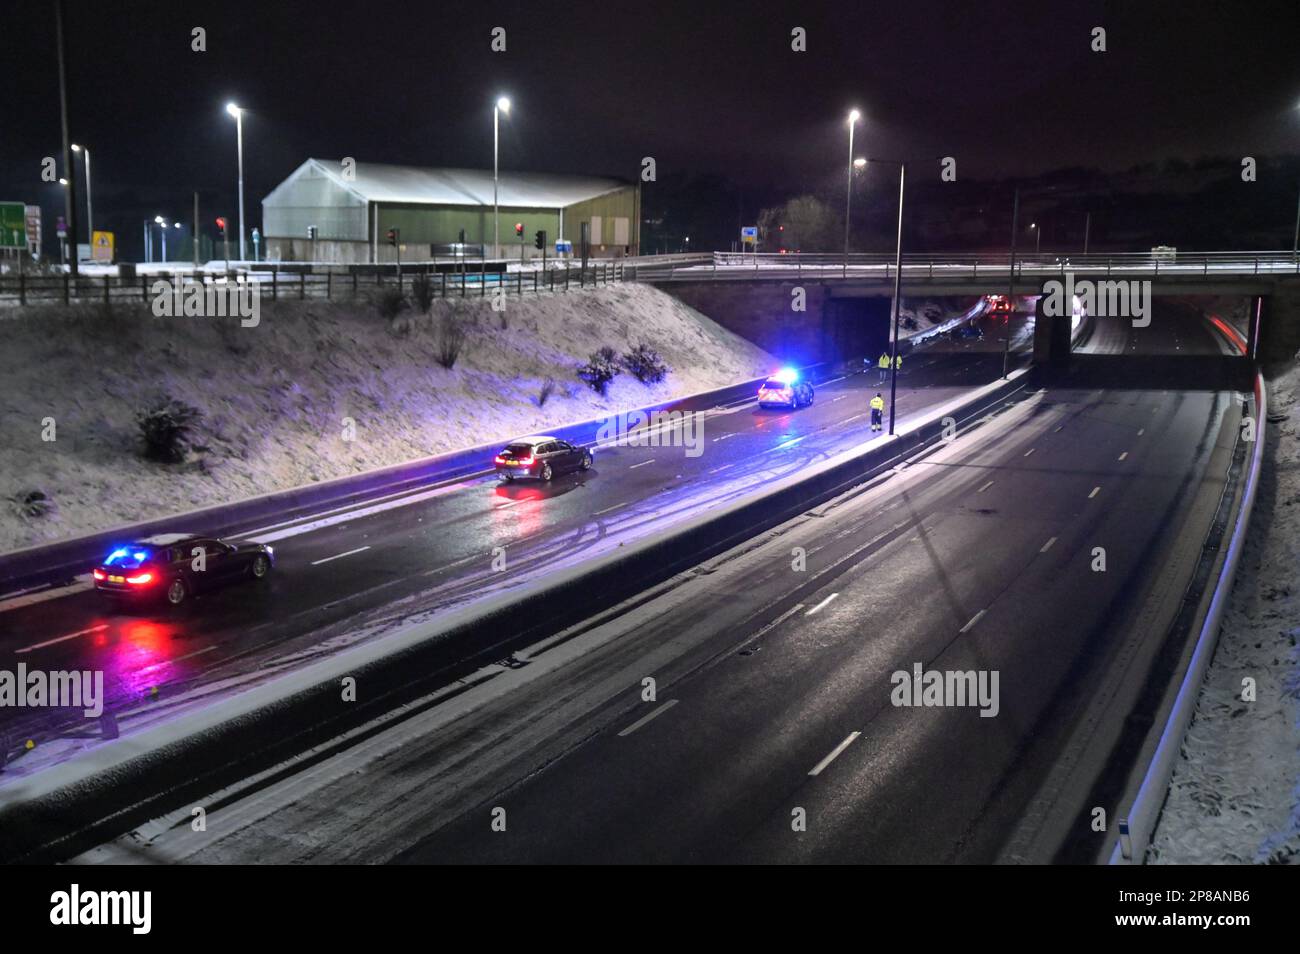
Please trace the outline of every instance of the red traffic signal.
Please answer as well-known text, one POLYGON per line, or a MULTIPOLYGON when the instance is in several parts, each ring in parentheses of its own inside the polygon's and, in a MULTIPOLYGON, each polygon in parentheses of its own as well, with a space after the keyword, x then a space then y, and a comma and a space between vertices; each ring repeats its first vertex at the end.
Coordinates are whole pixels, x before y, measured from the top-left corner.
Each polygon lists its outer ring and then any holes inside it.
POLYGON ((522 237, 524 230, 524 225, 521 223, 516 223, 515 228, 515 232, 517 237, 522 237))
POLYGON ((218 229, 221 234, 224 235, 227 227, 227 221, 225 217, 217 217, 215 221, 218 229))
POLYGON ((388 229, 386 234, 387 242, 390 246, 398 246, 398 239, 399 229, 388 229))

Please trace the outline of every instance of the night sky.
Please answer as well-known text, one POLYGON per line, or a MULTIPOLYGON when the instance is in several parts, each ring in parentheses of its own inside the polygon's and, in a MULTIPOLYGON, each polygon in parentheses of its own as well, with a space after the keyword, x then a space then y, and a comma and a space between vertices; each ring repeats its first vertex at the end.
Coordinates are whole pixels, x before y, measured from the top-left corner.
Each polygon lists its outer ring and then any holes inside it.
MULTIPOLYGON (((139 216, 148 211, 188 220, 190 194, 198 188, 206 205, 235 211, 235 129, 222 106, 232 99, 244 105, 249 227, 260 220, 260 199, 307 156, 432 165, 491 166, 491 105, 498 92, 510 95, 516 106, 502 133, 502 167, 635 177, 642 156, 655 156, 660 173, 719 174, 738 186, 797 194, 841 175, 847 149, 843 116, 854 105, 864 112, 857 153, 889 157, 956 156, 960 177, 1022 176, 1070 166, 1118 170, 1155 159, 1300 153, 1300 3, 1290 2, 848 3, 451 3, 153 2, 95 3, 67 0, 71 135, 93 149, 96 219, 139 241, 139 216), (808 52, 791 52, 790 29, 807 28, 808 52), (207 53, 191 52, 190 29, 207 28, 207 53), (1092 27, 1106 27, 1108 52, 1090 51, 1092 27), (507 52, 489 49, 493 26, 507 29, 507 52)), ((53 5, 45 0, 6 0, 3 45, 7 81, 0 85, 0 200, 40 200, 50 216, 61 204, 58 187, 39 182, 40 159, 60 150, 53 5)))

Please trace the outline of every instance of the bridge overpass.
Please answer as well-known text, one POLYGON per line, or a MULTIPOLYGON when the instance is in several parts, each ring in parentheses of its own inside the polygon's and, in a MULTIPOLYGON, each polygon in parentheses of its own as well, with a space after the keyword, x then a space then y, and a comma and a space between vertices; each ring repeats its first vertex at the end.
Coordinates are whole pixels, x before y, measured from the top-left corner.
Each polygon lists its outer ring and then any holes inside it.
MULTIPOLYGON (((836 359, 859 349, 861 324, 877 325, 894 290, 896 267, 893 254, 795 254, 707 252, 697 254, 642 257, 626 261, 624 277, 651 283, 770 351, 818 360, 836 359), (795 315, 791 305, 796 287, 803 290, 804 312, 795 315)), ((1013 267, 1010 254, 909 254, 902 257, 901 290, 903 298, 1008 294, 1038 297, 1048 281, 1149 282, 1154 297, 1231 296, 1252 300, 1250 341, 1259 341, 1262 358, 1289 357, 1300 347, 1300 256, 1288 250, 1175 253, 1017 254, 1013 267)))

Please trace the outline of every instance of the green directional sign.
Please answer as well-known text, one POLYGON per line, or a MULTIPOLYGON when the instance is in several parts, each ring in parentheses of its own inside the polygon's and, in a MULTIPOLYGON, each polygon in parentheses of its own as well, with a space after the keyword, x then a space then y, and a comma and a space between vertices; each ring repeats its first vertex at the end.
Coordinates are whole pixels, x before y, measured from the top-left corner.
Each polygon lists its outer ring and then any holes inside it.
POLYGON ((0 202, 0 248, 26 248, 26 207, 24 202, 0 202))

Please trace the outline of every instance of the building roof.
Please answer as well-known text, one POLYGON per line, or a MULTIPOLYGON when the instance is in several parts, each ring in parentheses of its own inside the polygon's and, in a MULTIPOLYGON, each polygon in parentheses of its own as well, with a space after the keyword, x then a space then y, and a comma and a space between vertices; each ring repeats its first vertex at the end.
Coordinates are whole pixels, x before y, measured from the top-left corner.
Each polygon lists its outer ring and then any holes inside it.
MULTIPOLYGON (((355 178, 344 179, 340 160, 309 159, 284 181, 289 182, 308 166, 314 166, 338 184, 366 200, 385 203, 487 206, 493 205, 493 179, 492 170, 434 168, 359 162, 355 163, 355 178)), ((561 208, 627 187, 628 183, 616 179, 508 171, 499 173, 499 206, 532 208, 561 208)), ((277 188, 266 199, 272 199, 277 188)))

